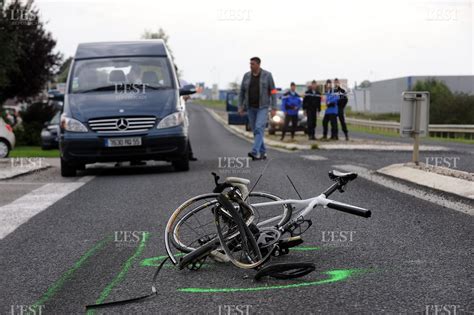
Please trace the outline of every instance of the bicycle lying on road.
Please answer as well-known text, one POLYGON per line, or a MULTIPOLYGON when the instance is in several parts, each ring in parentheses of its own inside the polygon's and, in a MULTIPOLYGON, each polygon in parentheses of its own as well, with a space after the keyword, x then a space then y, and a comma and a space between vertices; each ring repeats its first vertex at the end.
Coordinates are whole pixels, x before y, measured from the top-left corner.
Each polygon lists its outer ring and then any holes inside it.
POLYGON ((318 196, 302 200, 292 199, 284 199, 269 193, 248 191, 249 180, 230 176, 222 183, 218 183, 219 177, 213 173, 216 185, 213 193, 197 196, 188 200, 175 210, 168 221, 165 232, 165 246, 170 260, 181 269, 188 268, 194 270, 199 269, 208 257, 221 262, 230 262, 242 269, 259 269, 256 278, 268 275, 278 278, 292 278, 302 276, 314 270, 314 264, 300 263, 277 264, 261 267, 272 256, 281 256, 289 253, 289 249, 302 243, 301 235, 313 224, 308 216, 318 205, 367 218, 371 216, 371 211, 366 209, 328 199, 335 191, 343 192, 346 185, 357 177, 357 173, 344 173, 333 170, 329 172, 329 178, 335 182, 318 196), (183 254, 179 261, 172 252, 171 245, 183 254), (271 210, 262 211, 266 208, 271 210))
POLYGON ((86 309, 102 308, 138 302, 158 296, 158 291, 155 285, 157 277, 165 262, 169 259, 181 269, 187 268, 194 270, 201 268, 208 257, 220 262, 229 262, 242 269, 257 269, 254 279, 258 280, 266 276, 282 279, 288 279, 301 277, 315 270, 315 264, 308 262, 299 262, 264 264, 273 256, 277 257, 288 254, 290 249, 304 242, 301 236, 313 223, 307 216, 319 205, 366 218, 371 217, 371 212, 366 209, 328 199, 335 191, 343 192, 346 185, 357 177, 357 173, 343 173, 332 170, 328 176, 335 182, 318 196, 303 200, 285 199, 270 193, 248 191, 249 179, 229 177, 223 182, 219 184, 219 176, 213 173, 216 187, 212 193, 200 195, 187 200, 174 211, 166 225, 165 236, 165 245, 168 257, 161 262, 152 279, 151 293, 146 295, 119 301, 88 305, 86 309), (179 251, 181 256, 180 261, 171 249, 171 245, 179 251))

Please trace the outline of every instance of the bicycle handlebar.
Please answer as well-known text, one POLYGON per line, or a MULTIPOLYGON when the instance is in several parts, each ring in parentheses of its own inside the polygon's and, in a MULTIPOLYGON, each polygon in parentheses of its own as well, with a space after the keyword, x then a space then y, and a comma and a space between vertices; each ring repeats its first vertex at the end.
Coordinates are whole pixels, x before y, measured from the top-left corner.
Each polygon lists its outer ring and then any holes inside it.
POLYGON ((330 202, 326 204, 327 207, 344 212, 360 216, 366 218, 372 217, 371 216, 371 211, 367 209, 362 208, 334 201, 331 200, 330 202))

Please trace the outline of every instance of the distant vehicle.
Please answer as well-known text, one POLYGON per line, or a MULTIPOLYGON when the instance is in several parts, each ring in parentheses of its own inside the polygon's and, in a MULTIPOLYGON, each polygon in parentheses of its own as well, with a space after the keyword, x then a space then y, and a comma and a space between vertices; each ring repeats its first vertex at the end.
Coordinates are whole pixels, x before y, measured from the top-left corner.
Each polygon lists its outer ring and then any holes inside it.
MULTIPOLYGON (((228 113, 228 125, 245 125, 247 132, 251 130, 248 120, 248 117, 246 113, 241 116, 238 112, 238 92, 228 92, 226 99, 226 109, 228 113)), ((277 131, 281 131, 284 125, 284 120, 285 114, 281 109, 283 92, 279 90, 276 95, 277 99, 277 111, 275 116, 269 119, 269 123, 267 125, 269 134, 273 135, 277 131)), ((298 122, 297 131, 302 131, 306 132, 307 124, 307 119, 302 110, 300 110, 298 116, 298 122)))
MULTIPOLYGON (((269 134, 274 135, 278 131, 282 131, 284 126, 285 114, 282 110, 282 99, 284 92, 279 91, 277 95, 277 111, 275 116, 269 118, 269 123, 268 130, 269 134)), ((304 110, 299 110, 298 115, 298 122, 297 126, 296 131, 302 131, 306 133, 307 127, 307 118, 304 114, 304 110)))
POLYGON ((248 119, 247 113, 241 116, 238 112, 238 93, 234 91, 232 91, 227 93, 226 98, 226 110, 228 113, 228 124, 231 125, 245 125, 247 131, 250 131, 251 129, 249 124, 248 119))
POLYGON ((78 169, 84 169, 86 164, 105 162, 163 160, 171 162, 176 171, 189 171, 189 154, 188 121, 183 96, 195 93, 195 87, 191 85, 179 86, 176 71, 167 48, 162 40, 145 40, 143 41, 88 43, 79 45, 71 65, 60 123, 59 147, 61 154, 61 176, 75 176, 78 169))
POLYGON ((57 149, 59 146, 59 131, 60 117, 61 113, 57 112, 50 121, 46 122, 41 132, 41 146, 43 150, 57 149))
POLYGON ((14 148, 16 139, 11 126, 9 124, 5 123, 3 119, 0 116, 0 158, 7 158, 9 155, 10 151, 14 148))

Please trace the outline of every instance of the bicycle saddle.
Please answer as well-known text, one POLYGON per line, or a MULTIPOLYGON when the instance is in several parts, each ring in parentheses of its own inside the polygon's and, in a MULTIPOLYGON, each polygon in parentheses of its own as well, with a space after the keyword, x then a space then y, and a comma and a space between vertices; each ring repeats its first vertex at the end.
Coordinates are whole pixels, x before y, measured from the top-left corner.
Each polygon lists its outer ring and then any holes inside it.
POLYGON ((336 170, 333 170, 329 172, 329 177, 330 179, 335 181, 336 180, 342 179, 342 180, 347 182, 355 179, 356 177, 357 179, 357 173, 351 172, 346 173, 340 172, 336 170))
POLYGON ((233 184, 239 184, 248 185, 250 184, 250 180, 248 179, 236 177, 227 177, 225 180, 226 183, 233 184))

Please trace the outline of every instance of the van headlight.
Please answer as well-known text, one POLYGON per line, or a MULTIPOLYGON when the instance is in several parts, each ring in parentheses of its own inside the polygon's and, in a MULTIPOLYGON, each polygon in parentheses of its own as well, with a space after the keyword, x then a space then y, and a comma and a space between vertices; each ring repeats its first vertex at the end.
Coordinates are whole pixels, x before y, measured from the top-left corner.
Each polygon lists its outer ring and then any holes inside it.
POLYGON ((184 113, 185 112, 181 111, 180 112, 176 112, 165 117, 158 123, 157 128, 158 129, 168 128, 178 126, 184 123, 186 118, 184 113))
POLYGON ((67 117, 63 114, 61 117, 61 129, 72 132, 88 132, 88 129, 79 121, 72 118, 67 117))
POLYGON ((278 123, 279 123, 283 120, 282 119, 280 116, 276 115, 275 114, 272 118, 273 122, 278 123))

